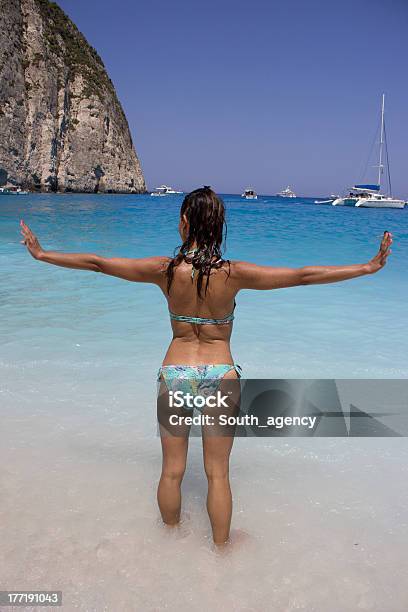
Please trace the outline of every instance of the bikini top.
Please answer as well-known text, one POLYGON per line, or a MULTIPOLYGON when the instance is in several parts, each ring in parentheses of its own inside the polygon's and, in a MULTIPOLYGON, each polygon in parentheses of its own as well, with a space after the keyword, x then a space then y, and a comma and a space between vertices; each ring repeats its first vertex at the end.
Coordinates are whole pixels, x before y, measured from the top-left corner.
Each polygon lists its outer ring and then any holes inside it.
POLYGON ((200 325, 208 324, 219 325, 227 324, 231 323, 234 319, 235 301, 234 303, 234 310, 230 314, 223 318, 206 318, 196 317, 190 316, 178 315, 169 311, 170 319, 172 320, 200 325))
MULTIPOLYGON (((236 304, 234 299, 234 307, 232 312, 228 315, 222 318, 206 318, 189 316, 179 315, 172 313, 169 309, 169 315, 171 320, 200 325, 211 324, 215 325, 219 325, 230 324, 234 319, 234 312, 236 304)), ((194 249, 186 254, 189 255, 197 251, 194 249)), ((192 280, 194 277, 194 273, 195 271, 193 267, 192 272, 192 280)))

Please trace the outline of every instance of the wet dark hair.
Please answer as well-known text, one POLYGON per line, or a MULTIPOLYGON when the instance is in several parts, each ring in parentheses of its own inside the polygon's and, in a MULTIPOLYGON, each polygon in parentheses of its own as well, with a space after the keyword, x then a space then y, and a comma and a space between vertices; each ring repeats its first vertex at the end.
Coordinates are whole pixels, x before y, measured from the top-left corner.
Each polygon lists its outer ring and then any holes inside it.
POLYGON ((222 246, 226 239, 227 229, 225 218, 225 208, 223 202, 210 187, 205 186, 191 192, 184 198, 180 212, 180 217, 186 216, 188 223, 188 234, 182 245, 176 249, 177 253, 170 262, 166 270, 167 282, 167 291, 169 295, 174 275, 174 269, 183 261, 193 264, 193 269, 197 272, 197 294, 201 299, 204 280, 205 284, 204 295, 208 289, 211 270, 221 268, 225 262, 230 263, 222 258, 222 246), (193 248, 195 244, 194 253, 189 253, 193 248))

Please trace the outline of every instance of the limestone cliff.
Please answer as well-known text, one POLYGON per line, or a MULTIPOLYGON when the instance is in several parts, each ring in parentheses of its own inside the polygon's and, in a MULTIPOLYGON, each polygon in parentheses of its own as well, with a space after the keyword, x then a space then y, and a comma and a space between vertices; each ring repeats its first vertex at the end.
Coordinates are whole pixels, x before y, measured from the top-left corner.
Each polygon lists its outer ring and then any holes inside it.
POLYGON ((0 185, 7 182, 42 191, 117 192, 145 192, 145 183, 138 159, 134 149, 127 121, 101 59, 70 20, 56 4, 47 0, 0 0, 0 185))

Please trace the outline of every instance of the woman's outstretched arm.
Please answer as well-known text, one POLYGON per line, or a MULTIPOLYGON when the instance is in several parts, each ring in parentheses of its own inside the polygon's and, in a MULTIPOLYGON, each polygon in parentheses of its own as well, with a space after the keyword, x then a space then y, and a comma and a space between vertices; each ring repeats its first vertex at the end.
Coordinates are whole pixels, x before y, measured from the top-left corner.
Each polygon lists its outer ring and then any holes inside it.
POLYGON ((100 272, 105 274, 115 276, 127 280, 137 282, 158 283, 162 276, 161 272, 165 266, 167 259, 166 257, 154 257, 141 259, 119 258, 107 258, 89 253, 65 253, 53 251, 47 251, 42 248, 37 238, 26 224, 22 220, 20 224, 23 237, 22 243, 26 246, 31 255, 37 260, 62 267, 100 272))
POLYGON ((391 252, 392 236, 390 232, 384 232, 378 253, 368 263, 339 266, 307 266, 299 268, 282 268, 267 266, 260 266, 244 262, 235 262, 232 268, 232 278, 237 283, 238 289, 251 289, 266 290, 304 285, 323 284, 344 281, 361 276, 378 272, 386 263, 387 258, 391 252))

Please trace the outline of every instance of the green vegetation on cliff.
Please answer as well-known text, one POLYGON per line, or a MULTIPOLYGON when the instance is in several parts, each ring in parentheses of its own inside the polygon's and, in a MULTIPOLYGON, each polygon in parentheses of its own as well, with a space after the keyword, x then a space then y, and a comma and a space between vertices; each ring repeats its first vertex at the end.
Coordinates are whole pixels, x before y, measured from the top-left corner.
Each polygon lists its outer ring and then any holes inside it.
MULTIPOLYGON (((36 0, 44 25, 44 39, 51 54, 61 58, 71 72, 73 78, 77 73, 82 76, 85 84, 83 92, 84 97, 95 95, 102 97, 104 88, 113 91, 113 85, 106 73, 102 60, 95 49, 90 45, 76 26, 56 3, 48 0, 36 0)), ((40 61, 37 56, 34 61, 40 61)))

